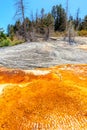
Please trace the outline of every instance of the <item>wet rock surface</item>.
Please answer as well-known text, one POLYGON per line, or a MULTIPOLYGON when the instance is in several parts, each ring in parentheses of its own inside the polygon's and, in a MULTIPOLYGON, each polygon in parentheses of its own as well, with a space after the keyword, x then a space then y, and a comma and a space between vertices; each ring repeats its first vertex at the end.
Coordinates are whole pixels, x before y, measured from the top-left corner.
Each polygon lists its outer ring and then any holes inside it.
POLYGON ((18 45, 10 47, 8 47, 0 48, 0 66, 3 66, 11 68, 18 68, 27 69, 31 69, 39 67, 48 67, 60 64, 77 63, 87 63, 87 50, 83 50, 80 48, 78 48, 78 45, 85 44, 87 44, 86 42, 86 38, 81 40, 78 38, 76 43, 72 45, 70 45, 66 42, 60 39, 56 41, 40 42, 25 43, 18 45))

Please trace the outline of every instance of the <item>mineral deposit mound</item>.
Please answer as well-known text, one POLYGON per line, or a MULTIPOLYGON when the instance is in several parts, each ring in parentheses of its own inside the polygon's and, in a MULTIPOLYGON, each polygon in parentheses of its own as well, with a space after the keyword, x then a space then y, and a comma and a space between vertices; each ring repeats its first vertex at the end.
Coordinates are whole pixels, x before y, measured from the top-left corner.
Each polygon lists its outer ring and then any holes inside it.
POLYGON ((0 68, 0 130, 87 130, 87 64, 85 65, 71 65, 67 64, 69 65, 62 65, 49 68, 45 69, 25 70, 12 69, 0 68))

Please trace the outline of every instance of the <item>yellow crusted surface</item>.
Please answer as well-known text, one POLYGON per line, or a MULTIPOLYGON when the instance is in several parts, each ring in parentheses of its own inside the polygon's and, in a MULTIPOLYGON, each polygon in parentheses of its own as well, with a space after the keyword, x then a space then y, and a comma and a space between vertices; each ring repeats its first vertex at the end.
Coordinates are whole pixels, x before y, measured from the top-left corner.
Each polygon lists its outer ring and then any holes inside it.
POLYGON ((13 69, 0 68, 0 130, 87 130, 87 65, 59 65, 61 66, 57 66, 49 68, 40 69, 36 69, 34 74, 34 70, 28 71, 13 69), (44 72, 48 72, 45 75, 44 72))

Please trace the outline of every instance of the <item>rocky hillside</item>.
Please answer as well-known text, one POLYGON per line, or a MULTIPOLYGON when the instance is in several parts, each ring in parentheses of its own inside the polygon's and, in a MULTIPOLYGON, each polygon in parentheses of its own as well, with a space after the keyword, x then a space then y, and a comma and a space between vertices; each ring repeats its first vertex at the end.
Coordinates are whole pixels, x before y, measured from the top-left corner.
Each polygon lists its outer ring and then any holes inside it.
POLYGON ((72 45, 70 45, 66 42, 61 39, 58 39, 54 41, 43 42, 39 42, 25 43, 20 45, 12 46, 13 47, 0 48, 0 66, 4 66, 12 68, 17 68, 30 69, 40 67, 49 67, 55 65, 61 64, 74 63, 87 63, 87 50, 85 50, 81 49, 84 44, 86 49, 87 44, 86 42, 87 38, 77 38, 76 41, 76 43, 72 45))

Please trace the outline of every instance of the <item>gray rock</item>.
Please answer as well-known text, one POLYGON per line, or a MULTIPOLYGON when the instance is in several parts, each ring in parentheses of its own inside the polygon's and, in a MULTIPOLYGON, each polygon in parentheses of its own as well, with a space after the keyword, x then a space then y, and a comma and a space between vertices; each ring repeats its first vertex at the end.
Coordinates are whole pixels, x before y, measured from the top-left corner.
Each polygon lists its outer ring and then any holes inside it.
POLYGON ((63 64, 70 64, 83 63, 87 63, 87 51, 81 50, 83 49, 76 48, 77 44, 75 45, 71 45, 71 46, 67 43, 62 40, 56 40, 58 41, 38 42, 24 43, 22 44, 10 47, 8 47, 0 48, 0 66, 3 66, 11 68, 18 68, 27 69, 31 69, 39 67, 49 67, 54 65, 63 64))

